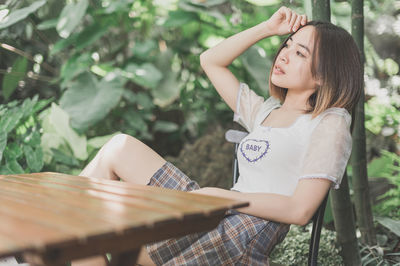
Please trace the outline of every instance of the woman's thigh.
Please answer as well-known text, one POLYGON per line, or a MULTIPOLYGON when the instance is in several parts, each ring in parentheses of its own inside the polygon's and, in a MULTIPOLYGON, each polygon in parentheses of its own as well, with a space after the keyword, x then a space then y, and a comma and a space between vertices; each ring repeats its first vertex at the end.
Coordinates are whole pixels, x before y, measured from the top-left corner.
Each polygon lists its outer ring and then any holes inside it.
POLYGON ((164 165, 166 161, 152 149, 134 137, 124 134, 118 134, 110 139, 100 150, 95 157, 85 168, 80 175, 84 176, 111 179, 120 179, 128 182, 147 185, 151 178, 156 171, 164 165))
POLYGON ((137 183, 145 185, 149 183, 150 179, 156 171, 164 165, 166 161, 157 153, 145 144, 134 137, 125 134, 121 134, 114 137, 108 144, 115 146, 116 151, 116 156, 112 159, 114 167, 114 173, 123 180, 129 182, 137 183))

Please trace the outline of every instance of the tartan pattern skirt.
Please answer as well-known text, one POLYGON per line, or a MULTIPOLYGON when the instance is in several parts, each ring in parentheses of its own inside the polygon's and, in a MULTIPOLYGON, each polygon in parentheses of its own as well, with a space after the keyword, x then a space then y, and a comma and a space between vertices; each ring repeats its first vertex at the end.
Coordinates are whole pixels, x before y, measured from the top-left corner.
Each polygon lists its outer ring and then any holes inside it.
MULTIPOLYGON (((268 256, 271 252, 274 246, 282 241, 286 235, 290 226, 286 224, 272 222, 253 216, 240 213, 234 210, 230 210, 226 214, 224 218, 216 228, 211 231, 187 235, 180 238, 176 238, 154 243, 147 245, 147 250, 151 258, 156 265, 268 265, 268 256)), ((189 179, 183 172, 167 161, 153 176, 148 185, 161 187, 184 191, 192 191, 200 188, 196 181, 189 179)))

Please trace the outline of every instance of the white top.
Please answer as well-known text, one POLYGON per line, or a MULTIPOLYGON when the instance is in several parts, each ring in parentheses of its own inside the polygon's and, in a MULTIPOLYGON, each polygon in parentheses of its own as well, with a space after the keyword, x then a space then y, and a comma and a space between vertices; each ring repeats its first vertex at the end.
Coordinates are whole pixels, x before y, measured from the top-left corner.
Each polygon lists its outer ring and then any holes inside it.
POLYGON ((241 83, 238 95, 237 105, 234 120, 243 126, 250 132, 240 143, 237 154, 239 167, 239 175, 238 182, 233 186, 232 190, 244 192, 261 192, 288 195, 293 194, 299 180, 306 178, 321 178, 331 180, 333 188, 338 189, 351 152, 352 143, 350 131, 351 117, 345 108, 329 108, 313 119, 311 114, 300 115, 296 121, 288 127, 282 128, 266 127, 261 125, 272 110, 282 106, 277 98, 271 97, 266 100, 249 89, 246 84, 241 83))

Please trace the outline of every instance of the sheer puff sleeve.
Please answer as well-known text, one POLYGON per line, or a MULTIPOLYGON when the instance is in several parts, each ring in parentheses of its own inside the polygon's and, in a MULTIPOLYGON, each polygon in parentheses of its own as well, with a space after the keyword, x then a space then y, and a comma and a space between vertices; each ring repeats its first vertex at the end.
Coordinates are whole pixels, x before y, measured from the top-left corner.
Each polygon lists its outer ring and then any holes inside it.
POLYGON ((268 109, 280 104, 278 100, 270 96, 266 101, 263 97, 258 95, 248 87, 248 85, 244 83, 240 83, 240 86, 238 92, 237 99, 236 108, 233 120, 243 126, 249 132, 253 131, 254 126, 257 116, 261 110, 268 109))
POLYGON ((327 179, 333 182, 331 187, 338 189, 340 184, 348 161, 351 153, 352 143, 350 130, 351 118, 350 114, 344 108, 330 108, 322 114, 322 118, 321 119, 313 131, 306 153, 305 153, 303 166, 299 180, 311 178, 318 178, 327 179))

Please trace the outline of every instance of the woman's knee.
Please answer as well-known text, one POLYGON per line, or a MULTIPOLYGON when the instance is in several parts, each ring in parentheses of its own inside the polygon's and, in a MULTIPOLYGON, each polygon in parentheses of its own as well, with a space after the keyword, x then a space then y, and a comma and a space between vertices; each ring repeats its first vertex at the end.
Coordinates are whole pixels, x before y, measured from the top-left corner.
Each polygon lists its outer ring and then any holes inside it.
POLYGON ((101 155, 101 159, 110 163, 116 158, 118 158, 121 154, 125 154, 126 153, 126 149, 130 149, 129 153, 130 152, 134 152, 136 150, 131 148, 134 147, 140 144, 140 141, 139 141, 135 138, 129 135, 125 134, 118 134, 114 136, 102 147, 100 151, 101 155))

